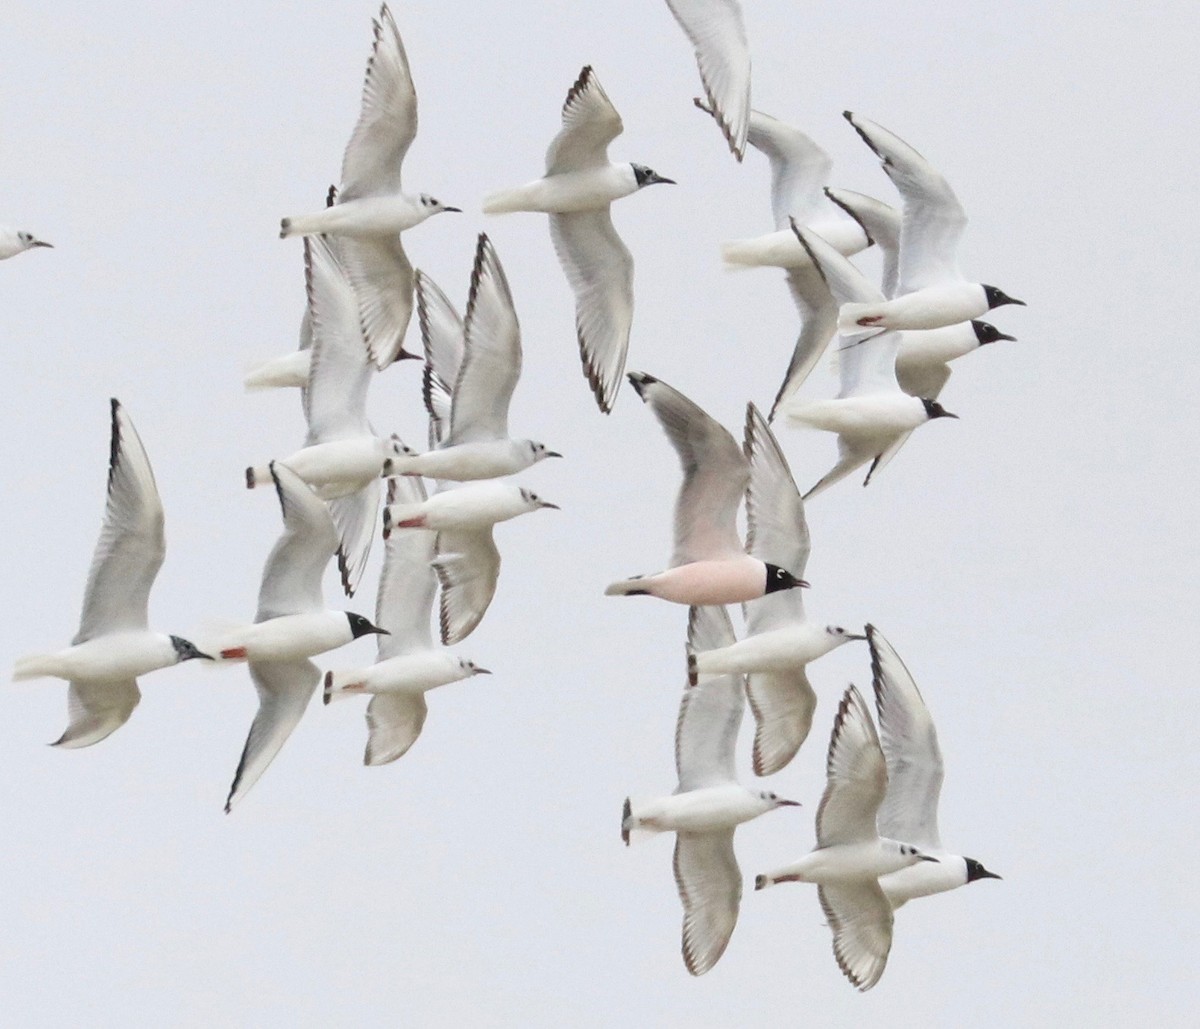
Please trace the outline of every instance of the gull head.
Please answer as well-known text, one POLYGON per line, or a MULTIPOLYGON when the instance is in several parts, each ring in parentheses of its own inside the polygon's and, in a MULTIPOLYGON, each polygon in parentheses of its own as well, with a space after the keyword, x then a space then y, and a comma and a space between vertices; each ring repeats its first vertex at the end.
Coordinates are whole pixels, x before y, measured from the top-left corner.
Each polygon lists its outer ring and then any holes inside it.
POLYGON ((989 878, 1001 880, 1001 876, 988 870, 978 861, 972 858, 964 858, 967 876, 966 882, 968 883, 982 879, 989 878))
POLYGON ((352 612, 345 612, 353 638, 357 639, 363 635, 374 634, 391 635, 388 630, 375 626, 367 618, 352 612))
POLYGON ((559 506, 550 502, 543 500, 536 493, 521 487, 520 492, 521 498, 531 511, 543 508, 548 508, 556 510, 560 510, 559 506))
POLYGON ((639 189, 655 184, 676 184, 675 181, 660 175, 648 167, 634 163, 630 163, 634 173, 638 190, 639 189))
POLYGON ((531 440, 523 440, 523 446, 528 452, 532 463, 536 463, 547 458, 561 458, 562 454, 550 450, 542 443, 531 440))
POLYGON ((418 198, 418 201, 428 217, 438 213, 452 212, 461 213, 462 209, 447 205, 428 194, 421 193, 418 198))
POLYGON ((199 650, 196 646, 189 641, 180 637, 171 635, 170 640, 176 656, 176 663, 194 659, 215 660, 212 656, 199 650))
POLYGON ((53 248, 53 244, 38 239, 30 233, 23 231, 18 231, 17 238, 23 249, 29 249, 39 247, 53 248))
POLYGON ((853 633, 840 626, 831 625, 827 625, 824 630, 827 636, 831 638, 832 646, 838 646, 853 641, 862 641, 867 639, 866 635, 853 633))
POLYGON ((460 658, 458 661, 459 667, 465 677, 480 675, 488 675, 492 674, 490 670, 481 667, 471 660, 460 658))
POLYGON ((806 580, 798 579, 785 569, 768 563, 765 565, 766 571, 766 578, 764 594, 769 594, 778 591, 801 587, 805 587, 809 585, 806 580))
POLYGON ((770 791, 760 791, 758 794, 759 799, 766 804, 769 811, 779 807, 788 806, 794 806, 798 807, 802 806, 799 802, 785 799, 770 791))
POLYGON ((909 864, 916 864, 922 862, 939 862, 938 858, 926 853, 919 848, 913 845, 904 843, 892 844, 897 847, 900 855, 909 860, 909 864))
POLYGON ((1016 341, 1015 337, 1002 333, 993 324, 980 320, 971 320, 971 325, 980 346, 1000 340, 1011 341, 1016 341))
POLYGON ((928 420, 932 420, 938 418, 946 417, 958 419, 958 415, 948 412, 938 401, 928 398, 920 398, 925 408, 928 420))
POLYGON ((1026 306, 1024 301, 1009 296, 996 287, 985 284, 981 284, 984 291, 989 310, 998 307, 1008 305, 1013 305, 1026 306))

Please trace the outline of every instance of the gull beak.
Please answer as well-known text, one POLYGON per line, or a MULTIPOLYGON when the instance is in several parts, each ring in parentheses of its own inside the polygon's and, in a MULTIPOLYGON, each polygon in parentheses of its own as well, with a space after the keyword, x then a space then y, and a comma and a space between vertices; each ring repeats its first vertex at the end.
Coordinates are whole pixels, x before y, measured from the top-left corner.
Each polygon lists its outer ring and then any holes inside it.
POLYGON ((490 669, 482 668, 477 666, 473 671, 473 675, 489 675, 493 674, 490 669))
POLYGON ((995 339, 998 340, 1011 341, 1016 342, 1017 338, 1013 336, 1006 334, 1002 333, 998 333, 995 339))
POLYGON ((658 176, 655 180, 655 184, 677 184, 676 181, 662 176, 658 176))
POLYGON ((539 501, 539 507, 552 509, 557 510, 562 510, 559 506, 553 503, 544 501, 539 501))
POLYGON ((1002 881, 1002 877, 999 875, 985 869, 979 873, 978 878, 992 878, 1002 881))
POLYGON ((201 652, 197 652, 194 656, 197 658, 204 659, 212 661, 216 660, 213 656, 206 653, 201 652))
POLYGON ((31 245, 33 247, 37 247, 54 248, 54 245, 48 242, 40 240, 34 240, 31 245))
POLYGON ((919 860, 927 862, 940 863, 938 858, 928 855, 921 855, 919 860))
POLYGON ((792 800, 778 799, 777 806, 790 806, 801 807, 802 803, 792 800))
POLYGON ((810 583, 806 580, 800 579, 796 581, 796 586, 800 588, 810 588, 810 583))
POLYGON ((380 627, 372 626, 370 630, 371 633, 383 635, 391 635, 390 631, 380 627))
POLYGON ((864 641, 868 639, 867 635, 857 634, 846 634, 846 639, 852 641, 864 641))
POLYGON ((450 206, 445 206, 442 208, 443 212, 463 213, 461 209, 456 207, 450 206))
POLYGON ((558 452, 548 451, 543 455, 547 458, 561 458, 564 456, 558 452))

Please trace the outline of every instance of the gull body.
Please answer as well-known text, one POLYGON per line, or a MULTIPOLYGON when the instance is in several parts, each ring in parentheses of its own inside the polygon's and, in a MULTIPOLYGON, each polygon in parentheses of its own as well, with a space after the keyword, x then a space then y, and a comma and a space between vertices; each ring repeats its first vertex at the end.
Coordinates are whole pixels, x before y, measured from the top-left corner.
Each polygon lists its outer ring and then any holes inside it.
POLYGON ((27 231, 8 227, 0 226, 0 260, 8 259, 27 250, 35 248, 53 248, 53 244, 39 239, 27 231))
POLYGON ((468 484, 441 492, 421 501, 389 503, 385 509, 385 528, 420 528, 436 530, 468 530, 484 528, 542 508, 558 508, 531 491, 513 484, 487 481, 468 484))
POLYGON ((649 595, 680 604, 703 605, 737 603, 806 584, 784 568, 769 564, 745 552, 736 527, 736 516, 750 478, 748 462, 728 431, 684 395, 646 373, 632 372, 628 377, 641 398, 650 406, 679 457, 685 475, 675 504, 674 551, 669 569, 612 583, 605 589, 605 595, 649 595))
MULTIPOLYGON (((736 741, 744 707, 744 692, 741 677, 729 675, 690 685, 683 694, 676 726, 676 762, 679 785, 672 795, 633 803, 627 798, 622 812, 621 835, 627 845, 632 831, 677 832, 673 868, 684 912, 682 950, 686 967, 693 976, 707 972, 723 954, 735 927, 742 891, 742 878, 733 849, 734 828, 780 806, 799 806, 768 791, 746 789, 736 781, 735 762, 736 741)), ((694 607, 689 611, 688 650, 702 653, 734 641, 729 615, 723 607, 694 607)))
POLYGON ((902 333, 895 366, 898 383, 903 391, 913 396, 937 398, 951 374, 949 363, 985 345, 998 341, 1015 341, 1015 337, 1003 333, 988 322, 973 320, 941 328, 918 331, 906 331, 902 333))
POLYGON ((380 369, 407 355, 402 346, 412 312, 414 272, 398 235, 439 213, 458 210, 426 194, 406 194, 402 189, 401 166, 417 132, 417 98, 404 46, 391 12, 385 2, 373 23, 374 41, 365 76, 359 118, 343 155, 341 190, 331 189, 327 209, 314 214, 282 219, 280 237, 325 233, 342 238, 342 257, 359 306, 364 337, 371 358, 380 369))
POLYGON ((935 727, 917 685, 894 649, 874 626, 867 626, 872 665, 873 683, 881 741, 888 769, 888 787, 877 818, 881 832, 904 837, 938 859, 936 863, 923 863, 883 875, 878 882, 894 910, 912 899, 945 892, 982 879, 1001 879, 975 859, 948 852, 941 843, 937 814, 944 769, 935 727))
MULTIPOLYGON (((426 405, 436 423, 444 418, 432 396, 434 376, 442 390, 450 389, 449 412, 443 436, 441 424, 435 431, 439 439, 436 450, 391 462, 392 473, 427 476, 440 480, 468 481, 493 478, 520 472, 543 458, 560 456, 534 440, 509 438, 508 412, 523 360, 520 333, 511 293, 497 254, 486 235, 479 234, 465 322, 451 390, 430 361, 426 377, 426 405)), ((431 341, 429 317, 420 318, 427 356, 436 345, 431 341)))
MULTIPOLYGON (((376 623, 388 633, 378 637, 378 661, 369 667, 327 672, 323 700, 365 694, 373 696, 367 710, 368 740, 364 756, 366 765, 379 765, 399 759, 414 743, 422 730, 428 710, 424 694, 434 688, 489 672, 468 659, 433 646, 430 627, 431 613, 437 586, 434 564, 437 554, 436 535, 428 530, 410 529, 389 534, 376 605, 376 623)), ((393 480, 388 501, 420 502, 425 499, 425 488, 419 479, 393 480)))
POLYGON ((872 988, 884 971, 891 944, 893 913, 877 878, 919 862, 936 862, 936 858, 910 843, 879 836, 875 821, 887 789, 888 775, 884 755, 868 709, 857 689, 851 684, 838 707, 827 758, 827 783, 816 817, 817 848, 797 861, 756 878, 756 890, 783 882, 809 882, 818 884, 820 902, 832 932, 835 957, 843 973, 860 991, 872 988))
POLYGON ((990 309, 1009 304, 1024 305, 994 286, 966 281, 957 267, 957 249, 967 222, 965 211, 947 180, 912 147, 885 128, 848 111, 843 116, 879 158, 885 171, 903 196, 904 205, 899 242, 898 279, 892 298, 857 299, 843 303, 839 311, 839 330, 848 336, 875 328, 904 329, 933 329, 980 317, 990 309))
MULTIPOLYGON (((694 680, 713 674, 747 674, 747 693, 756 726, 753 751, 753 765, 756 775, 774 774, 789 763, 809 734, 817 699, 807 676, 807 664, 845 643, 866 638, 836 626, 823 626, 807 621, 802 593, 797 590, 778 591, 745 604, 747 637, 727 646, 689 655, 689 677, 694 680)), ((782 451, 766 420, 752 403, 746 413, 744 449, 749 458, 750 478, 746 494, 747 518, 747 551, 762 561, 789 568, 802 576, 810 554, 810 537, 803 503, 782 451)))
POLYGON ((80 627, 70 647, 51 653, 26 656, 15 663, 14 681, 49 676, 69 680, 69 725, 54 745, 69 748, 87 747, 107 737, 127 721, 141 698, 136 677, 183 661, 211 657, 180 637, 152 632, 148 626, 148 597, 165 556, 164 513, 148 457, 132 423, 117 399, 112 399, 106 512, 86 585, 80 627))
MULTIPOLYGON (((393 460, 406 456, 406 447, 396 439, 364 436, 311 444, 280 460, 316 490, 322 498, 328 500, 355 494, 372 481, 391 473, 393 460)), ((271 485, 269 466, 254 466, 246 470, 247 488, 253 488, 271 485)))
MULTIPOLYGON (((758 237, 729 241, 721 245, 721 257, 727 264, 742 267, 776 267, 786 269, 812 268, 812 261, 789 228, 768 233, 758 237)), ((858 223, 847 219, 831 219, 815 222, 809 227, 845 257, 853 256, 870 247, 871 240, 858 223)))
POLYGON ((322 578, 326 567, 338 548, 338 533, 327 506, 302 479, 281 463, 272 463, 270 470, 282 511, 284 530, 265 562, 254 624, 229 630, 222 642, 219 655, 227 661, 246 660, 259 698, 259 708, 249 732, 224 807, 228 813, 262 775, 299 722, 320 680, 320 670, 308 658, 366 635, 386 632, 355 612, 328 610, 322 594, 322 578))
MULTIPOLYGON (((889 462, 911 431, 933 418, 954 417, 932 398, 911 397, 901 390, 896 375, 896 357, 901 338, 899 333, 881 329, 866 337, 840 335, 837 342, 841 388, 837 398, 798 402, 793 398, 785 408, 789 419, 800 424, 838 434, 839 460, 803 497, 807 501, 870 460, 872 464, 863 485, 889 462)), ((877 298, 883 295, 844 258, 812 232, 795 225, 796 238, 810 251, 835 300, 844 307, 851 298, 877 298)))
POLYGON ((673 182, 642 165, 610 163, 607 152, 609 143, 624 130, 621 119, 589 65, 584 67, 567 95, 562 111, 562 127, 546 152, 546 176, 524 185, 492 194, 484 200, 483 213, 502 213, 522 210, 548 213, 553 246, 575 295, 577 334, 584 371, 601 411, 611 412, 623 373, 632 323, 633 301, 633 263, 631 253, 614 230, 609 209, 611 202, 653 184, 673 182))

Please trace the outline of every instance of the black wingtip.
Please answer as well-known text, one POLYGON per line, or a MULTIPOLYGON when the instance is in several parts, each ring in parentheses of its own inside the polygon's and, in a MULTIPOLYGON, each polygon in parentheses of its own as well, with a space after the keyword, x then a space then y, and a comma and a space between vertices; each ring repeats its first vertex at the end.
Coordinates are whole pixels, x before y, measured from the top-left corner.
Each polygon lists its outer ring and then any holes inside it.
POLYGON ((645 388, 660 381, 647 373, 634 371, 626 373, 628 379, 640 398, 645 399, 645 388))
POLYGON ((871 234, 867 226, 854 208, 837 197, 829 186, 825 186, 823 192, 827 199, 850 217, 860 228, 866 237, 868 246, 874 246, 877 242, 871 234))
POLYGON ((327 706, 331 701, 333 672, 329 669, 325 674, 323 686, 323 704, 327 706))
POLYGON ((627 797, 624 802, 622 813, 621 832, 621 837, 624 844, 628 847, 630 843, 630 832, 628 825, 631 818, 631 800, 627 797))

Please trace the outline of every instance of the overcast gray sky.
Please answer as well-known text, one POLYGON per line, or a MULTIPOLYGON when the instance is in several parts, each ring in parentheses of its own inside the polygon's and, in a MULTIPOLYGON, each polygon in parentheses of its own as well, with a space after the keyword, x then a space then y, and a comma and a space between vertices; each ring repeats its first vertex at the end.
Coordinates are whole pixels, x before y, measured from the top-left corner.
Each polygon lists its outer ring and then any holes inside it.
MULTIPOLYGON (((0 806, 6 886, 0 893, 0 994, 8 1024, 294 1025, 299 1024, 649 1025, 848 1024, 868 1019, 904 1026, 1184 1023, 1193 1018, 1197 937, 1194 617, 1198 360, 1190 312, 1197 262, 1196 12, 1186 3, 745 2, 757 108, 803 127, 835 156, 835 183, 893 200, 891 185, 840 114, 849 107, 901 134, 946 173, 970 214, 963 269, 1028 301, 993 318, 1021 341, 990 347, 959 364, 942 398, 962 419, 925 428, 867 491, 849 479, 812 503, 811 616, 881 628, 914 673, 937 722, 948 769, 940 816, 944 840, 1005 877, 902 909, 885 978, 862 997, 837 972, 814 888, 748 892, 730 948, 713 972, 695 981, 683 970, 669 837, 626 850, 617 835, 622 798, 673 789, 672 734, 683 675, 684 608, 601 596, 606 582, 664 564, 679 468, 656 423, 627 387, 610 418, 597 413, 578 366, 571 298, 540 215, 481 216, 482 195, 538 176, 566 89, 590 62, 627 126, 610 151, 680 181, 619 202, 613 218, 636 258, 636 313, 629 365, 670 381, 739 434, 747 400, 769 405, 787 362, 798 321, 778 271, 724 272, 718 244, 771 228, 766 161, 733 162, 712 123, 690 106, 700 86, 689 47, 661 0, 558 4, 396 2, 419 96, 421 124, 405 183, 463 208, 406 236, 410 257, 462 305, 477 231, 491 233, 515 294, 526 350, 512 426, 566 454, 518 477, 561 507, 498 528, 504 569, 490 614, 460 650, 497 674, 432 694, 425 735, 397 765, 364 769, 362 705, 316 706, 234 816, 220 810, 257 701, 245 669, 172 668, 145 679, 143 705, 115 736, 84 752, 47 749, 65 725, 65 685, 51 680, 7 686, 0 726, 0 806)), ((300 243, 277 240, 278 218, 320 206, 356 117, 374 3, 10 3, 0 30, 0 217, 57 245, 0 264, 5 564, 0 664, 71 639, 102 511, 110 395, 122 399, 149 449, 167 512, 168 555, 150 604, 154 626, 181 635, 253 614, 261 565, 280 528, 274 496, 243 489, 242 467, 295 450, 304 433, 296 395, 243 395, 244 365, 293 347, 303 300, 300 243)), ((866 648, 846 646, 811 670, 821 701, 810 742, 769 788, 804 801, 741 828, 736 847, 747 878, 809 850, 835 702, 848 681, 869 684, 866 648)), ((425 437, 416 367, 401 364, 379 378, 370 397, 374 423, 418 443, 425 437)), ((780 439, 804 488, 834 461, 832 438, 781 428, 780 439)), ((373 659, 370 642, 321 658, 332 668, 373 659)), ((372 614, 380 551, 354 608, 372 614)), ((823 366, 805 392, 828 396, 835 382, 823 366)))

